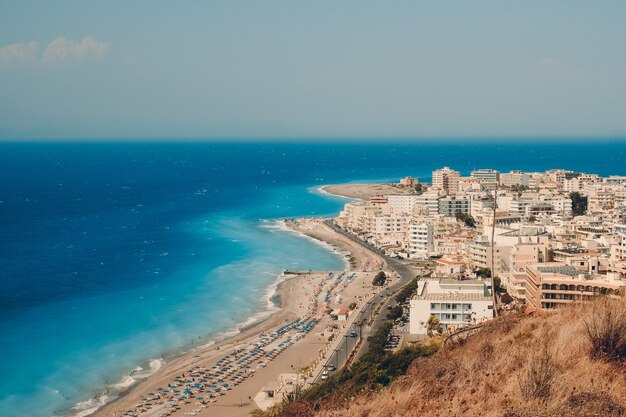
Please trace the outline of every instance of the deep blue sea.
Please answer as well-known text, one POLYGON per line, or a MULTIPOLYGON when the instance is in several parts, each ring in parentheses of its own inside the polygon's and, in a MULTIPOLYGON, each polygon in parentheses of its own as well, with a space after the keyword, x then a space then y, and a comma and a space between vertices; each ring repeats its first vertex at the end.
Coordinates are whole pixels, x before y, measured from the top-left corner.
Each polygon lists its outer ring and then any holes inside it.
POLYGON ((80 410, 93 407, 103 391, 129 382, 128 373, 136 368, 135 376, 147 375, 160 358, 208 341, 268 309, 268 294, 281 271, 288 268, 339 269, 345 265, 341 255, 298 235, 276 228, 276 218, 337 214, 345 200, 317 193, 317 187, 330 183, 395 180, 407 174, 427 180, 432 170, 447 165, 466 174, 477 168, 536 170, 563 168, 602 174, 626 174, 626 142, 622 140, 550 141, 509 140, 500 142, 467 139, 460 141, 398 143, 372 142, 272 143, 164 142, 142 143, 99 142, 95 143, 0 143, 0 416, 46 416, 68 414, 68 409, 81 402, 80 410))

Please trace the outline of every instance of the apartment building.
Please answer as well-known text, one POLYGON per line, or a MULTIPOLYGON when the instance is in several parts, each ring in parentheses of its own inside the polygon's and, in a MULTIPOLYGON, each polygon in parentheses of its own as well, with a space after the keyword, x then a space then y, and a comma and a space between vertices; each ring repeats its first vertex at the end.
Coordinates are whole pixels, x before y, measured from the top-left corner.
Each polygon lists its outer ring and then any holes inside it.
POLYGON ((418 335, 427 334, 427 321, 431 315, 438 318, 444 332, 449 332, 459 328, 493 318, 493 304, 491 300, 490 292, 484 282, 480 280, 461 280, 453 278, 427 278, 419 281, 416 295, 410 300, 409 333, 418 335))
POLYGON ((401 195, 387 195, 387 202, 392 212, 400 214, 411 214, 413 213, 418 202, 418 198, 421 196, 415 195, 399 194, 401 195))
POLYGON ((429 223, 411 222, 408 226, 408 252, 411 258, 426 258, 432 254, 434 250, 434 230, 433 225, 429 223))
POLYGON ((524 186, 531 187, 531 177, 529 174, 519 171, 511 171, 508 173, 503 173, 499 174, 500 185, 507 187, 516 186, 524 186))
POLYGON ((592 274, 583 274, 574 266, 558 262, 549 262, 551 263, 531 264, 526 264, 526 299, 529 306, 536 308, 559 308, 577 301, 589 301, 599 296, 619 297, 624 295, 624 291, 626 287, 626 281, 619 279, 619 274, 613 273, 604 275, 592 274))
POLYGON ((458 211, 464 214, 470 214, 470 200, 464 197, 449 196, 438 199, 438 213, 446 217, 454 217, 458 211))
POLYGON ((500 175, 499 171, 491 169, 479 169, 471 172, 470 177, 484 182, 495 183, 499 182, 499 175, 500 175))
POLYGON ((459 181, 461 176, 459 172, 451 169, 448 166, 443 168, 432 172, 432 187, 443 192, 447 195, 453 195, 457 193, 459 181))

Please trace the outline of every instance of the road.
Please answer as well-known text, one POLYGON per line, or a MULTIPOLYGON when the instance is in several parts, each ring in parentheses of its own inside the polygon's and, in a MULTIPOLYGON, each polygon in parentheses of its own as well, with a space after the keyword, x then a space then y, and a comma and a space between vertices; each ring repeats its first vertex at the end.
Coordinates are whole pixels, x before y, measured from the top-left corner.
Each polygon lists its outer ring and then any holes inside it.
MULTIPOLYGON (((379 256, 386 262, 388 268, 392 270, 398 275, 399 279, 371 298, 366 303, 360 310, 356 317, 350 320, 351 323, 339 337, 343 339, 335 348, 325 363, 327 368, 332 367, 337 370, 344 366, 352 351, 358 343, 362 342, 355 356, 355 360, 366 352, 368 345, 367 336, 371 336, 386 320, 387 309, 386 305, 396 306, 393 295, 407 284, 416 276, 416 272, 408 265, 400 260, 389 257, 376 247, 348 233, 328 220, 324 223, 334 230, 379 256), (351 335, 356 332, 356 337, 351 335)), ((321 382, 322 371, 313 377, 312 383, 321 382)))

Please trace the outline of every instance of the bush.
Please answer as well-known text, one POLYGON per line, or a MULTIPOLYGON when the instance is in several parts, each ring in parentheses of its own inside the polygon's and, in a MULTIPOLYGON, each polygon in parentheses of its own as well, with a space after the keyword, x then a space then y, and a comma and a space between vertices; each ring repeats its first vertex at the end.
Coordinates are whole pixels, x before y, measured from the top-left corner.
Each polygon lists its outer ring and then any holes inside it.
POLYGON ((522 373, 518 375, 518 380, 522 396, 526 399, 537 399, 545 402, 550 396, 552 385, 558 370, 558 368, 553 358, 553 354, 546 343, 538 354, 531 358, 526 368, 522 373))
POLYGON ((600 359, 612 361, 622 361, 626 359, 626 306, 622 300, 616 300, 605 298, 601 304, 595 308, 589 311, 588 316, 583 319, 587 337, 591 344, 590 355, 593 359, 600 359))

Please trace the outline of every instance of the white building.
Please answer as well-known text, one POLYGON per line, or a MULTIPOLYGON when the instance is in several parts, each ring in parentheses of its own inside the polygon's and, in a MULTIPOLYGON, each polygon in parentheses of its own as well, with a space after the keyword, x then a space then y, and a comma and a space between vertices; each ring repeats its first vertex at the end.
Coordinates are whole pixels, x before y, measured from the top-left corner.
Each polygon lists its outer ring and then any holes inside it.
POLYGON ((480 170, 475 170, 471 172, 470 177, 475 178, 482 181, 496 183, 499 179, 499 173, 497 170, 489 169, 478 169, 480 170))
POLYGON ((387 195, 387 202, 390 208, 394 213, 401 214, 412 214, 418 201, 418 195, 406 195, 387 195))
POLYGON ((412 258, 427 258, 434 250, 434 228, 432 224, 415 222, 409 224, 408 228, 409 234, 409 245, 408 249, 409 253, 412 258))
POLYGON ((509 187, 512 186, 531 186, 531 177, 529 174, 518 171, 511 171, 508 173, 502 173, 499 175, 500 183, 501 185, 509 187))
POLYGON ((411 334, 427 334, 427 322, 430 316, 434 315, 439 320, 444 332, 451 331, 458 328, 493 318, 493 305, 490 292, 484 282, 480 280, 467 280, 427 278, 418 281, 417 293, 410 302, 409 330, 411 334))
POLYGON ((416 207, 421 214, 430 216, 438 214, 439 210, 439 200, 441 197, 435 192, 430 191, 417 196, 416 197, 416 207))

